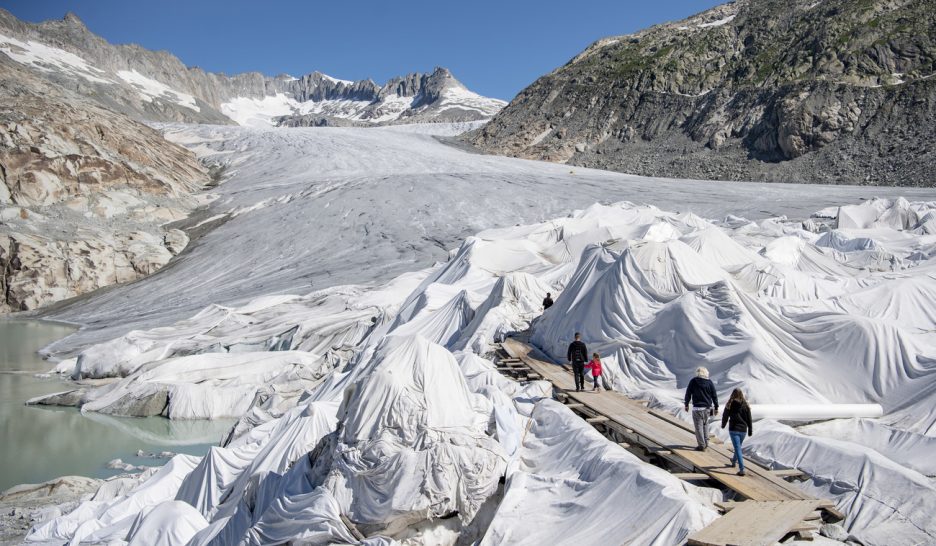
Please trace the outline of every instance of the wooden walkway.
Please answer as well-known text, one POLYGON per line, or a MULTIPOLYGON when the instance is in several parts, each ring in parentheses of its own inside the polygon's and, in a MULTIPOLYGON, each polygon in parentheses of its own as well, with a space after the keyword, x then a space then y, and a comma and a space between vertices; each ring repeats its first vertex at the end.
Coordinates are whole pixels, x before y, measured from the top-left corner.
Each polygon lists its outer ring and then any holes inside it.
POLYGON ((802 539, 811 539, 823 517, 828 521, 838 521, 844 518, 829 500, 815 498, 783 478, 798 476, 796 471, 772 471, 751 461, 745 460, 746 477, 736 476, 736 469, 730 467, 732 452, 720 443, 711 443, 705 452, 695 451, 696 441, 691 426, 670 415, 649 409, 642 403, 617 392, 575 392, 573 377, 566 367, 548 362, 548 358, 531 346, 509 337, 501 346, 506 355, 499 360, 498 369, 504 373, 522 379, 546 379, 560 391, 558 397, 583 418, 626 448, 641 450, 645 456, 661 459, 664 467, 682 479, 693 481, 713 481, 733 493, 735 499, 745 502, 722 503, 721 509, 727 513, 708 527, 689 537, 689 545, 754 545, 773 544, 794 532, 802 539))

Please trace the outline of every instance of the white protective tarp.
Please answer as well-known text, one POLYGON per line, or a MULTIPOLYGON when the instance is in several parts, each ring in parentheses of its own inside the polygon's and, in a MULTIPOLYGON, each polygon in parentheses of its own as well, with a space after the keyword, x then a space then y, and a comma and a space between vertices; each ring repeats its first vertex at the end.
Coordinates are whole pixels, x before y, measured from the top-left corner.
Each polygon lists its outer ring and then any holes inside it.
POLYGON ((718 517, 711 502, 721 497, 710 490, 698 489, 660 469, 646 464, 616 444, 609 442, 570 410, 555 402, 547 400, 537 404, 532 414, 532 426, 526 433, 520 449, 517 467, 509 474, 504 496, 481 545, 517 544, 534 545, 553 543, 576 544, 683 544, 689 534, 704 527, 718 517))

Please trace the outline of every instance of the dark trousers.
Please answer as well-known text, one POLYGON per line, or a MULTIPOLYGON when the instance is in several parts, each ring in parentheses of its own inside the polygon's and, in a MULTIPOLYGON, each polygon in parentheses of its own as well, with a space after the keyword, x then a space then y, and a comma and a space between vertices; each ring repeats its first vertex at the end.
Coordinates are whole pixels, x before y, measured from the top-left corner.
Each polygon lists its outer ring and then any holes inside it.
POLYGON ((584 362, 574 362, 573 360, 572 365, 574 378, 575 382, 575 386, 576 390, 583 390, 585 385, 584 374, 584 362))

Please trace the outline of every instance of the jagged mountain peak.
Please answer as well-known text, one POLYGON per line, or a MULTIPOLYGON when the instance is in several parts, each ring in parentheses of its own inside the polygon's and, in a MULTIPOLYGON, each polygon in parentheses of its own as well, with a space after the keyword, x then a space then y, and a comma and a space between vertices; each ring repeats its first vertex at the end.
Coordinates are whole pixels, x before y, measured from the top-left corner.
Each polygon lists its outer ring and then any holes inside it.
POLYGON ((262 125, 366 125, 419 122, 487 120, 506 103, 469 92, 447 69, 438 67, 430 74, 414 72, 379 85, 370 79, 356 81, 344 80, 316 71, 297 77, 281 75, 271 77, 255 72, 227 75, 186 66, 169 52, 149 50, 138 45, 113 45, 89 30, 73 12, 60 19, 34 24, 23 22, 0 8, 0 52, 53 82, 78 91, 106 106, 139 120, 262 125), (446 96, 445 89, 455 90, 446 96))
POLYGON ((62 21, 70 25, 87 29, 88 27, 75 12, 71 11, 65 13, 65 17, 62 17, 62 21))
POLYGON ((83 21, 72 11, 68 11, 62 19, 64 23, 75 26, 83 28, 87 28, 83 21))

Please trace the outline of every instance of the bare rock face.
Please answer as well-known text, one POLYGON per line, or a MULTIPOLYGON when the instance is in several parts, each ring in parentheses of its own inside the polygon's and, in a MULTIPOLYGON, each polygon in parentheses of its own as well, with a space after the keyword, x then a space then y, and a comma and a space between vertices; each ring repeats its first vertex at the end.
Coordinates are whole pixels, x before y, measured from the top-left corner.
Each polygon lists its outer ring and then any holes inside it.
POLYGON ((936 186, 936 76, 936 0, 891 1, 807 0, 777 2, 770 0, 737 0, 678 22, 659 25, 631 35, 601 39, 566 64, 528 86, 488 124, 467 137, 475 145, 490 152, 656 176, 711 179, 936 186))
MULTIPOLYGON (((44 522, 76 508, 81 499, 94 494, 106 481, 78 476, 64 476, 38 484, 27 484, 14 486, 0 493, 0 544, 21 544, 30 527, 44 522)), ((113 481, 121 479, 114 477, 113 481)))
POLYGON ((208 174, 191 153, 165 140, 157 131, 107 110, 38 77, 0 55, 0 313, 33 309, 116 283, 130 282, 155 272, 183 249, 189 240, 183 232, 162 227, 166 223, 186 217, 198 203, 192 195, 208 181, 208 174))

